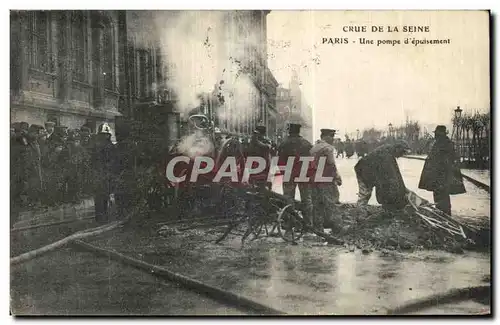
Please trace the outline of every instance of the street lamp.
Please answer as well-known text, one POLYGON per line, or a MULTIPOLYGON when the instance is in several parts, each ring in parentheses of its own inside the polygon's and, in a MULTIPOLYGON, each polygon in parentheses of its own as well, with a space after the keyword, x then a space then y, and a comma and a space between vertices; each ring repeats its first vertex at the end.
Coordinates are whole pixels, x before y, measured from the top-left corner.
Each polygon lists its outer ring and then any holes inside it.
POLYGON ((461 117, 461 114, 463 110, 459 107, 461 106, 456 106, 458 107, 454 110, 455 114, 455 118, 457 118, 457 119, 461 117))

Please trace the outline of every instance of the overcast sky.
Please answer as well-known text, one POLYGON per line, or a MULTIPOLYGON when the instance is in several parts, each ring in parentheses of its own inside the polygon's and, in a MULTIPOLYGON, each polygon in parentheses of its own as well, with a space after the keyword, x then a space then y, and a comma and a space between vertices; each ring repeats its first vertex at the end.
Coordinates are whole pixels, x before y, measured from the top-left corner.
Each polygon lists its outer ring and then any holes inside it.
POLYGON ((342 133, 370 127, 387 128, 388 123, 399 124, 404 123, 406 115, 425 124, 449 124, 453 109, 459 104, 464 110, 489 110, 490 105, 489 72, 489 18, 487 12, 471 11, 401 11, 397 12, 379 11, 272 11, 268 16, 268 41, 269 65, 279 82, 287 86, 293 69, 297 70, 301 79, 304 96, 313 108, 315 138, 319 137, 319 129, 326 127, 339 129, 342 133), (359 37, 371 39, 403 40, 408 37, 419 39, 450 39, 451 44, 413 46, 409 45, 359 45, 359 37), (409 34, 401 32, 404 25, 429 26, 430 32, 409 34), (371 33, 371 25, 399 26, 399 33, 393 32, 371 33), (321 44, 323 37, 349 38, 349 44, 321 44), (343 26, 367 26, 368 33, 343 33, 343 26))

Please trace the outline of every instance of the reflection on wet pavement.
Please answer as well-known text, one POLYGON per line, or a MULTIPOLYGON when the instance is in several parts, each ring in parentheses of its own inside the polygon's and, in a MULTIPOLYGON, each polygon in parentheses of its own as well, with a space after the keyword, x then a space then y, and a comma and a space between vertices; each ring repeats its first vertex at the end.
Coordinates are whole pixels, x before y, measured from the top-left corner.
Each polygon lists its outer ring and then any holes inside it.
POLYGON ((244 276, 245 270, 238 278, 245 279, 245 288, 241 289, 249 295, 260 300, 264 300, 275 308, 296 314, 373 314, 384 313, 386 309, 396 307, 404 302, 449 290, 453 288, 465 287, 481 283, 481 277, 489 271, 489 260, 487 256, 474 255, 470 256, 458 256, 439 252, 412 254, 405 258, 384 257, 376 253, 364 255, 360 252, 350 253, 338 248, 321 248, 309 249, 298 246, 285 246, 251 251, 261 256, 266 256, 269 262, 266 270, 263 264, 254 267, 252 274, 259 274, 252 277, 244 276))
MULTIPOLYGON (((451 196, 452 213, 455 215, 471 218, 485 216, 490 217, 490 209, 491 205, 490 200, 490 194, 474 185, 470 182, 464 180, 464 184, 467 192, 465 194, 455 195, 451 196)), ((433 202, 433 196, 432 192, 418 189, 418 184, 420 179, 420 175, 424 165, 424 161, 401 158, 397 160, 406 185, 410 189, 414 191, 418 195, 431 202, 433 202)))
MULTIPOLYGON (((430 251, 401 254, 387 251, 364 254, 360 251, 350 252, 343 247, 333 246, 316 247, 311 241, 305 241, 296 246, 288 245, 277 238, 267 238, 250 242, 241 250, 239 238, 231 237, 221 245, 216 245, 200 230, 198 237, 192 235, 197 231, 191 231, 189 235, 172 236, 167 238, 152 238, 146 247, 154 247, 154 257, 150 256, 147 248, 126 244, 130 242, 138 243, 133 237, 141 234, 119 234, 113 239, 102 240, 95 244, 119 250, 128 255, 133 255, 140 251, 139 257, 148 262, 158 264, 171 270, 263 303, 291 314, 323 315, 328 314, 385 314, 388 309, 395 308, 406 302, 445 292, 451 289, 485 284, 484 279, 490 275, 490 255, 469 252, 461 255, 435 251, 430 251), (180 249, 183 244, 187 246, 184 255, 159 257, 164 247, 176 247, 180 249)), ((471 303, 466 313, 478 313, 477 305, 471 303)))

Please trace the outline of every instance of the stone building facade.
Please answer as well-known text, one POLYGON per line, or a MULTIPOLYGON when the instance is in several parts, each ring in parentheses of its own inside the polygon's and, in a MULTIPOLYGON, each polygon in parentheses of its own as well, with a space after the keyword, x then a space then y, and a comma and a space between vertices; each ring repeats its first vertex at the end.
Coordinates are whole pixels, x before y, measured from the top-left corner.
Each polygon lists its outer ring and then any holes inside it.
MULTIPOLYGON (((11 122, 25 121, 31 124, 44 124, 47 120, 72 128, 79 128, 85 124, 90 126, 95 131, 101 122, 107 121, 113 129, 116 118, 123 116, 141 119, 146 112, 156 114, 163 127, 167 128, 172 140, 179 137, 181 121, 178 111, 178 96, 172 87, 173 66, 169 56, 176 55, 177 51, 165 51, 165 44, 161 44, 164 31, 158 29, 158 15, 162 14, 161 19, 175 19, 183 11, 11 11, 11 102, 11 122)), ((223 11, 217 13, 223 22, 215 32, 215 39, 220 45, 216 54, 217 75, 213 79, 221 80, 225 78, 223 71, 230 60, 235 60, 241 64, 241 71, 248 83, 245 92, 231 97, 227 96, 224 103, 215 103, 219 112, 211 112, 217 117, 223 110, 230 118, 217 124, 224 132, 239 134, 250 134, 258 123, 267 125, 269 137, 274 138, 276 121, 276 92, 277 82, 267 65, 267 46, 266 17, 269 11, 253 11, 223 11), (246 106, 251 116, 242 116, 235 108, 246 106)), ((201 18, 208 12, 198 12, 201 18)))
POLYGON ((121 115, 124 103, 120 91, 125 85, 123 72, 120 68, 123 64, 123 34, 125 25, 123 12, 117 11, 12 11, 10 23, 11 30, 10 87, 11 98, 10 102, 11 122, 25 121, 31 124, 44 124, 47 120, 71 128, 79 128, 86 123, 95 131, 101 122, 106 121, 113 127, 114 118, 121 115))

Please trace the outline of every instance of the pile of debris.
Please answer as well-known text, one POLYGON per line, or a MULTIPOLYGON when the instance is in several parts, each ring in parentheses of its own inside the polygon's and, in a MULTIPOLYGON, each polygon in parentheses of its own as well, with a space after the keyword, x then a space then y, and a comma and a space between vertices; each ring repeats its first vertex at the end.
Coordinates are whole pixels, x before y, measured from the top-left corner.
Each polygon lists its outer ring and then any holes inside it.
POLYGON ((360 249, 376 250, 385 249, 407 251, 436 249, 459 253, 466 249, 481 249, 480 245, 488 246, 481 242, 481 233, 465 224, 446 216, 428 202, 410 193, 410 204, 405 210, 394 212, 388 211, 379 206, 359 206, 351 204, 344 204, 337 207, 336 216, 336 222, 341 224, 341 232, 330 234, 348 245, 353 245, 360 249))
POLYGON ((355 246, 360 249, 371 249, 375 250, 384 249, 391 249, 405 251, 409 250, 430 249, 437 249, 455 252, 459 252, 466 247, 468 243, 465 237, 463 240, 456 236, 434 229, 422 219, 407 210, 396 213, 389 212, 380 207, 370 207, 371 213, 367 212, 364 208, 352 206, 342 206, 337 209, 342 211, 342 225, 343 231, 337 234, 331 234, 339 238, 347 244, 355 246), (373 213, 373 209, 378 211, 373 213))
MULTIPOLYGON (((465 250, 488 250, 490 246, 489 227, 485 229, 485 225, 472 225, 453 219, 440 211, 427 201, 419 197, 414 192, 408 192, 409 205, 402 211, 389 211, 379 206, 359 206, 355 204, 343 204, 336 206, 336 210, 331 220, 325 220, 325 228, 333 228, 331 234, 321 233, 309 228, 332 244, 348 246, 351 250, 357 248, 364 251, 383 250, 413 251, 420 250, 442 250, 460 254, 465 250)), ((230 224, 237 222, 242 229, 238 235, 243 237, 249 225, 248 218, 242 218, 238 221, 233 218, 218 218, 209 216, 204 218, 178 221, 163 225, 159 230, 159 235, 166 237, 178 235, 187 231, 199 230, 201 234, 211 232, 224 233, 230 224)), ((262 231, 255 235, 256 227, 251 233, 249 240, 277 235, 266 223, 269 233, 262 231)), ((230 233, 238 232, 235 227, 230 233)))

